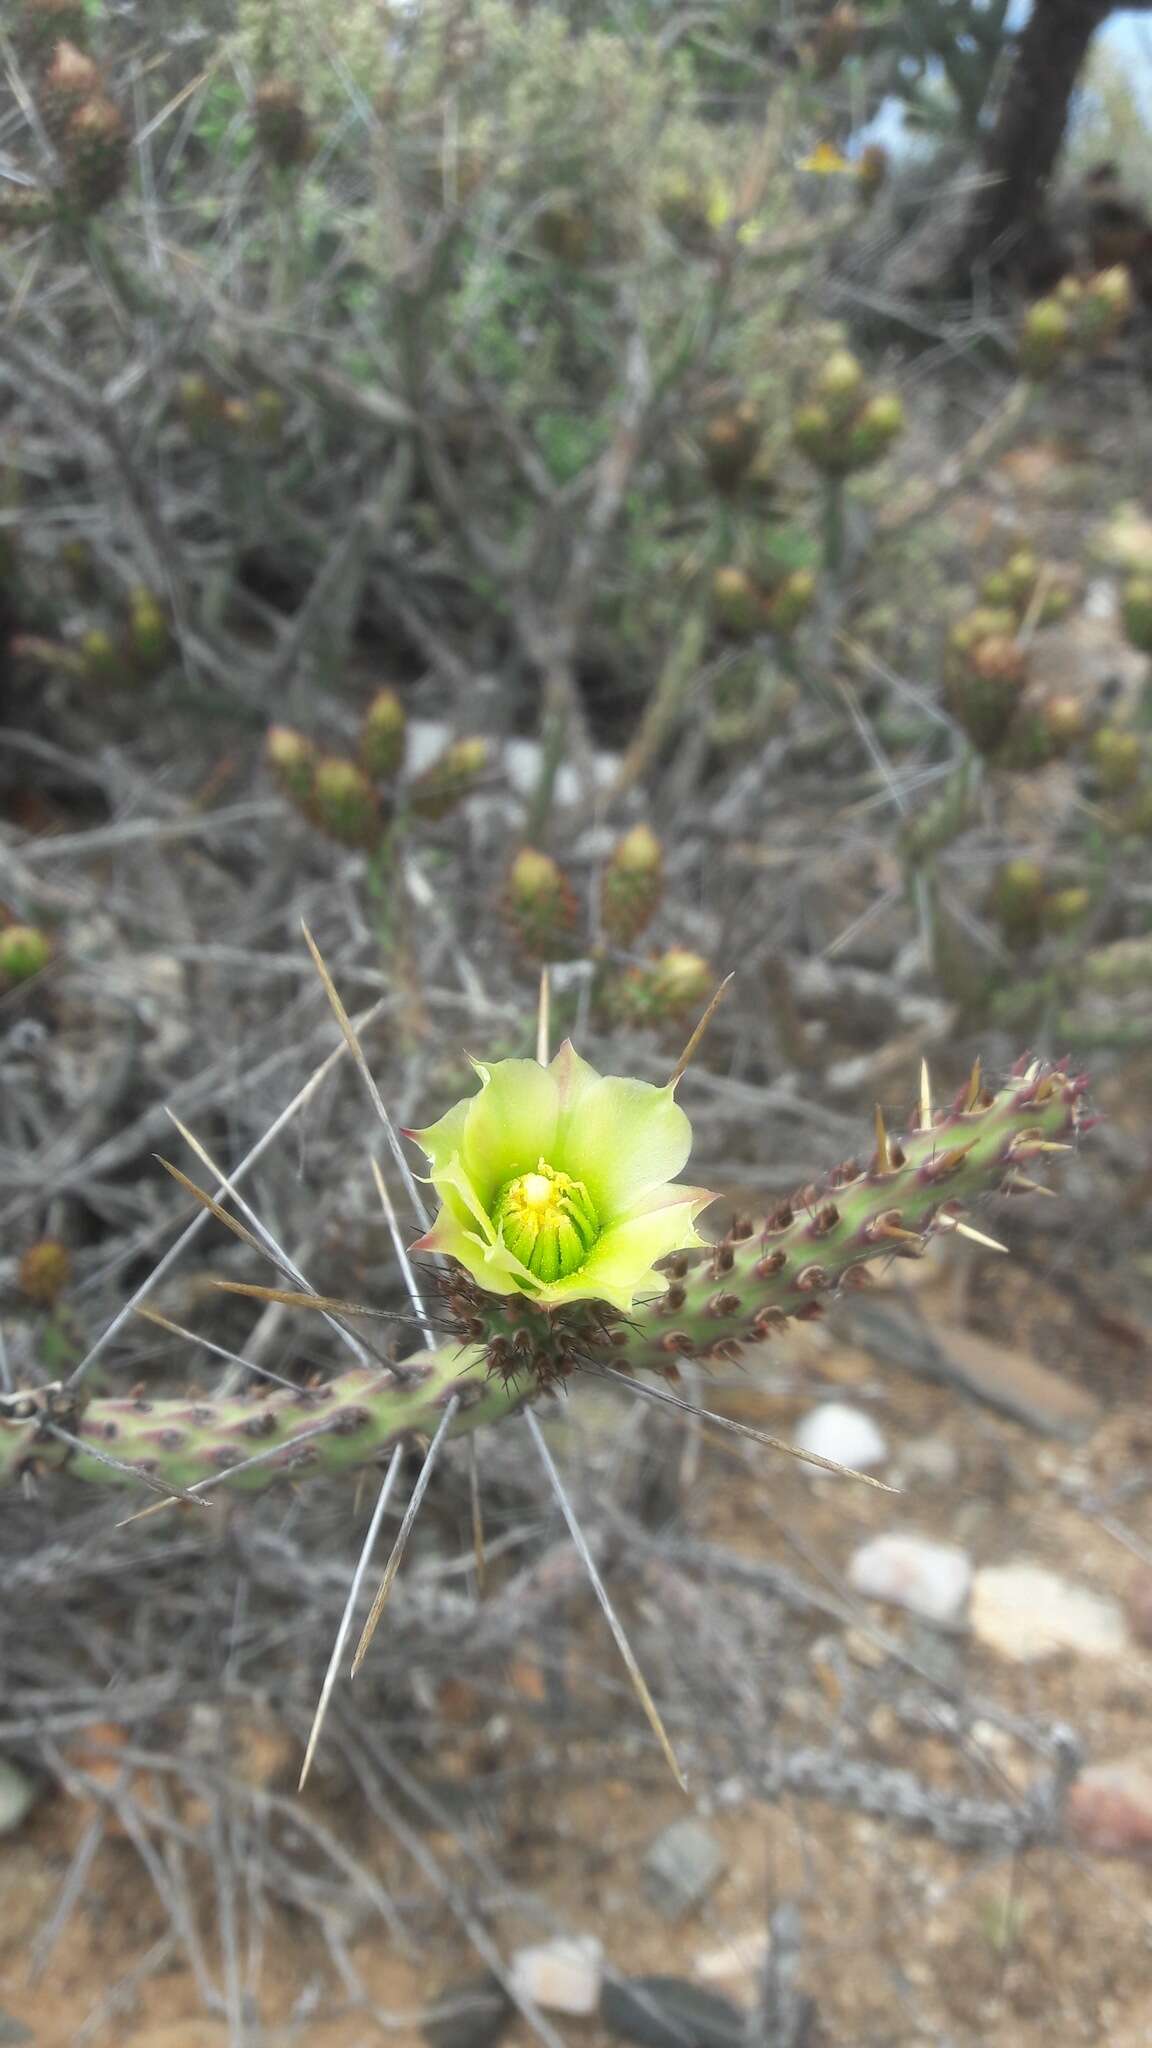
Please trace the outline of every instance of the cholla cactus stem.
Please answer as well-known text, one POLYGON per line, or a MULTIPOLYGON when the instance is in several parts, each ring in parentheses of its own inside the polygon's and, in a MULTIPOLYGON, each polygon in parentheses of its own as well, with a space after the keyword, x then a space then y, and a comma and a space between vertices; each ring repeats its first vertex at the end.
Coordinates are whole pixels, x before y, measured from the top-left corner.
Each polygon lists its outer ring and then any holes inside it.
MULTIPOLYGON (((923 1091, 914 1130, 898 1139, 885 1129, 867 1165, 849 1161, 756 1224, 739 1218, 719 1245, 670 1260, 665 1292, 624 1315, 589 1316, 582 1333, 593 1345, 587 1362, 666 1376, 682 1355, 712 1360, 737 1355, 743 1342, 768 1337, 788 1321, 818 1315, 841 1286, 859 1284, 865 1264, 880 1257, 921 1255, 931 1235, 957 1227, 966 1206, 986 1192, 1028 1193, 1028 1168, 1082 1130, 1085 1080, 1057 1067, 1027 1063, 994 1095, 974 1076, 950 1108, 933 1110, 923 1091)), ((196 1492, 218 1483, 239 1491, 260 1489, 278 1476, 350 1470, 371 1463, 413 1436, 434 1436, 449 1401, 458 1400, 447 1435, 460 1436, 514 1413, 557 1374, 537 1371, 552 1324, 534 1305, 487 1296, 471 1333, 403 1360, 404 1378, 361 1365, 317 1388, 155 1400, 139 1395, 85 1400, 80 1390, 42 1389, 0 1397, 0 1480, 61 1468, 93 1484, 121 1484, 139 1468, 168 1486, 196 1492), (89 1445, 117 1458, 116 1468, 87 1455, 89 1445), (50 1434, 50 1422, 76 1437, 76 1447, 50 1434)), ((561 1379, 579 1372, 579 1356, 565 1355, 561 1379)))

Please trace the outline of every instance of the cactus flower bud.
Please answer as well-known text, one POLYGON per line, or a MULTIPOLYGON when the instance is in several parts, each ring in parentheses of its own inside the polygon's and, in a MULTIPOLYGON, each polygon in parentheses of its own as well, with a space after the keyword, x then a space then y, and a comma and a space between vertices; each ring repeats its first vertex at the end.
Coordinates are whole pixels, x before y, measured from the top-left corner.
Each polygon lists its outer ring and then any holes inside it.
POLYGON ((341 756, 329 756, 318 760, 312 777, 310 811, 320 829, 341 844, 352 847, 370 846, 376 839, 379 827, 379 814, 376 796, 370 781, 355 761, 341 756))
POLYGON ((39 110, 46 131, 58 147, 63 142, 73 116, 86 101, 100 96, 102 83, 99 67, 69 39, 62 39, 55 46, 51 60, 43 75, 40 88, 39 110))
POLYGON ((1093 735, 1089 752, 1101 789, 1109 795, 1119 794, 1135 786, 1140 779, 1143 766, 1143 747, 1140 737, 1133 732, 1105 725, 1093 735))
POLYGON ((765 622, 761 593, 748 573, 736 565, 725 565, 715 571, 712 586, 713 607, 717 621, 724 630, 736 637, 748 637, 763 629, 765 622))
POLYGON ((130 138, 120 110, 104 96, 87 99, 70 118, 61 145, 65 168, 65 193, 72 206, 82 214, 98 212, 119 194, 126 179, 130 138))
POLYGON ((1033 944, 1040 928, 1045 882, 1043 869, 1036 861, 1023 857, 1006 862, 997 872, 992 889, 992 910, 1006 938, 1021 945, 1033 944))
POLYGON ((521 952, 528 958, 539 962, 556 961, 571 958, 574 951, 574 933, 579 916, 577 898, 564 872, 551 856, 526 846, 517 853, 510 870, 505 891, 506 910, 521 952))
POLYGON ((1098 347, 1108 341, 1127 324, 1133 312, 1133 292, 1130 274, 1125 265, 1118 265, 1102 271, 1085 281, 1080 302, 1079 323, 1083 340, 1089 347, 1098 347))
POLYGON ((785 637, 793 633, 811 609, 817 587, 815 574, 808 570, 798 569, 788 574, 776 589, 767 605, 767 618, 772 630, 785 637))
POLYGON ((1073 342, 1073 324, 1068 309, 1055 298, 1049 297, 1035 302, 1029 309, 1022 324, 1018 346, 1019 367, 1025 376, 1041 378, 1051 374, 1065 358, 1073 342))
POLYGON ((1028 672, 1027 654, 1015 639, 1006 635, 993 635, 979 640, 965 652, 962 666, 953 670, 949 678, 948 701, 954 716, 979 751, 993 754, 1005 739, 1024 690, 1028 672))
POLYGON ((13 987, 28 981, 43 971, 51 956, 51 947, 47 936, 35 927, 19 924, 12 924, 0 930, 0 987, 13 987))
POLYGON ((811 389, 812 400, 825 409, 834 422, 844 423, 851 417, 864 394, 864 372, 858 360, 849 350, 842 348, 834 351, 826 360, 814 378, 811 389))
POLYGON ((663 849, 660 841, 647 824, 639 823, 618 842, 603 872, 600 895, 601 921, 606 936, 614 944, 625 947, 633 944, 650 922, 659 904, 663 886, 663 849))
POLYGON ((1070 885, 1058 889, 1045 896, 1042 905, 1042 921, 1046 930, 1058 934, 1070 932, 1080 924, 1091 907, 1092 893, 1088 887, 1081 885, 1070 885))
POLYGON ((279 170, 287 171, 307 163, 312 155, 314 146, 310 127, 298 87, 289 80, 269 79, 258 88, 254 98, 253 109, 258 144, 268 161, 279 170))
POLYGON ((905 416, 901 400, 893 393, 877 393, 867 401, 851 423, 848 434, 847 455, 848 466, 852 468, 868 467, 882 459, 904 428, 905 416))
POLYGON ((696 1011, 712 995, 715 985, 715 974, 709 962, 701 956, 687 949, 674 947, 659 956, 650 970, 648 998, 655 1016, 672 1021, 696 1011))
POLYGON ((71 1258, 66 1246, 56 1239, 43 1239, 29 1246, 22 1255, 18 1267, 17 1282, 20 1292, 30 1301, 41 1307, 51 1308, 68 1285, 71 1274, 71 1258))
POLYGON ((130 672, 123 653, 110 634, 102 628, 92 628, 83 634, 80 641, 80 653, 86 677, 90 681, 102 684, 116 684, 125 680, 130 672))
POLYGON ((793 442, 815 467, 825 469, 835 469, 837 462, 838 436, 829 410, 823 404, 807 403, 797 408, 792 415, 791 426, 793 442))
POLYGON ((1084 739, 1089 721, 1084 700, 1072 692, 1054 692, 1044 700, 1041 709, 1041 723, 1055 754, 1063 754, 1084 739))
POLYGON ((449 745, 410 786, 409 801, 414 814, 436 821, 449 814, 474 788, 489 765, 490 753, 488 743, 480 737, 461 738, 449 745))
POLYGON ((701 443, 705 462, 712 482, 719 491, 726 492, 735 489, 746 475, 759 447, 762 429, 759 411, 749 401, 743 401, 730 411, 719 415, 710 420, 704 430, 701 443))
POLYGON ((1129 579, 1124 588, 1122 603, 1123 625, 1129 641, 1140 652, 1146 654, 1152 653, 1152 576, 1137 576, 1129 579))
POLYGON ((171 630, 164 610, 152 592, 142 585, 131 594, 129 616, 129 643, 131 652, 141 669, 147 673, 153 673, 163 666, 171 650, 171 630))
POLYGON ((475 1066, 481 1088, 428 1128, 410 1133, 428 1157, 431 1179, 442 1205, 432 1229, 413 1249, 440 1252, 458 1261, 485 1292, 520 1296, 545 1310, 588 1299, 629 1312, 637 1300, 661 1293, 664 1283, 654 1262, 700 1243, 694 1220, 712 1198, 707 1192, 675 1181, 691 1150, 691 1127, 670 1088, 596 1073, 566 1041, 548 1067, 522 1058, 475 1066))
POLYGON ((397 693, 389 688, 382 688, 373 697, 364 716, 359 738, 359 756, 362 767, 378 782, 392 781, 403 767, 406 748, 407 720, 403 705, 397 693))
POLYGON ((279 785, 294 802, 304 805, 311 796, 317 759, 316 749, 311 740, 295 729, 282 725, 274 725, 268 729, 265 741, 265 759, 279 785))

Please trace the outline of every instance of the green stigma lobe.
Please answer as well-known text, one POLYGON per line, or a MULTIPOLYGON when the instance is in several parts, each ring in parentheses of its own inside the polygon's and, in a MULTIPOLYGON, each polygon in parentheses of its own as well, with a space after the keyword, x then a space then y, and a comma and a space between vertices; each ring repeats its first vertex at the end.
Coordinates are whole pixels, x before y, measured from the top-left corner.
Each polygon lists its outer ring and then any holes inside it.
POLYGON ((546 1283, 565 1278, 579 1269, 600 1234, 599 1219, 584 1184, 552 1168, 541 1158, 535 1171, 517 1176, 502 1187, 493 1204, 491 1219, 507 1247, 538 1280, 546 1283))

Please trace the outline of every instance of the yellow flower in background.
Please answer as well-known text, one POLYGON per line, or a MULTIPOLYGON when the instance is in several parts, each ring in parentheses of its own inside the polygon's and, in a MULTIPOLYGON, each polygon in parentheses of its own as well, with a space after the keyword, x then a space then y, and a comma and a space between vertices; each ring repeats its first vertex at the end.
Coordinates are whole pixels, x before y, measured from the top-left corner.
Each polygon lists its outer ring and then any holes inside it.
POLYGON ((700 1244, 694 1220, 713 1197, 708 1191, 675 1181, 691 1150, 691 1125, 668 1087, 596 1072, 566 1041, 547 1067, 526 1059, 507 1059, 488 1067, 474 1061, 481 1088, 428 1128, 408 1133, 425 1152, 442 1206, 431 1231, 413 1248, 454 1257, 484 1290, 506 1295, 519 1294, 545 1308, 580 1300, 597 1300, 628 1312, 637 1299, 663 1290, 655 1261, 700 1244))
POLYGON ((796 166, 799 171, 821 175, 854 174, 852 165, 836 145, 828 141, 822 141, 796 166))

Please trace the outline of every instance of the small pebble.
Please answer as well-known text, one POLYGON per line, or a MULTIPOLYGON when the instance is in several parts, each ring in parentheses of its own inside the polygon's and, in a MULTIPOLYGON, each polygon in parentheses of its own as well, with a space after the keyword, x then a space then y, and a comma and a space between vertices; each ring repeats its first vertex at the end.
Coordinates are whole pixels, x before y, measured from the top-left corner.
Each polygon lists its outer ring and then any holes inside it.
POLYGON ((0 1757, 0 1836, 12 1833, 20 1826, 37 1799, 39 1789, 32 1777, 7 1759, 0 1757))
POLYGON ((886 1440, 870 1416, 862 1410, 843 1402, 828 1401, 811 1410, 798 1425, 794 1438, 796 1447, 856 1470, 869 1470, 883 1463, 889 1455, 886 1440))
POLYGON ((916 1535, 891 1532, 869 1541, 854 1553, 847 1572, 852 1589, 868 1598, 899 1606, 938 1625, 955 1627, 961 1620, 972 1577, 972 1565, 966 1552, 954 1545, 936 1542, 916 1535))
POLYGON ((512 1977, 517 1990, 544 2010, 575 2016, 588 2016, 596 2011, 600 2000, 603 1971, 603 1948, 599 1940, 592 1936, 557 1937, 550 1942, 519 1949, 512 1959, 512 1977))
POLYGON ((606 1981, 601 1997, 600 2018, 606 2030, 621 2038, 641 2044, 641 2048, 745 2048, 746 2020, 739 2008, 721 1994, 705 1990, 675 1976, 657 1975, 606 1981))
POLYGON ((1152 1765, 1147 1758, 1131 1758, 1087 1767, 1068 1793, 1066 1813, 1069 1829, 1077 1843, 1086 1850, 1103 1855, 1152 1853, 1152 1765))
POLYGON ((1117 1602, 1083 1588, 1042 1567, 1022 1562, 980 1569, 973 1580, 970 1615, 973 1634, 983 1646, 1016 1663, 1032 1663, 1062 1652, 1099 1657, 1119 1657, 1130 1646, 1123 1613, 1117 1602))
POLYGON ((666 1918, 677 1919, 690 1911, 704 1899, 718 1880, 724 1868, 724 1856, 716 1837, 696 1820, 684 1819, 665 1828, 653 1841, 645 1857, 644 1870, 647 1891, 652 1902, 666 1918))

